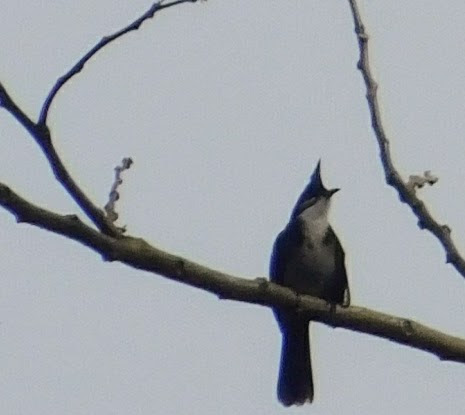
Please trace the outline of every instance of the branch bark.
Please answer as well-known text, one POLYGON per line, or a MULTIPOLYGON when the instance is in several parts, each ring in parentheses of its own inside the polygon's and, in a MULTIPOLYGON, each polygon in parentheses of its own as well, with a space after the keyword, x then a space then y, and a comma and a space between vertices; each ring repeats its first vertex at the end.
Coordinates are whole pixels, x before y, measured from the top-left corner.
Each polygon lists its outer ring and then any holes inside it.
POLYGON ((366 32, 356 0, 349 0, 349 3, 352 15, 359 48, 359 60, 357 66, 362 74, 367 91, 366 96, 370 113, 372 125, 380 151, 380 156, 385 175, 386 183, 394 188, 397 192, 401 201, 407 204, 417 218, 420 229, 425 229, 432 233, 438 240, 444 248, 446 255, 446 262, 452 264, 457 271, 465 278, 465 260, 459 252, 451 236, 451 229, 446 225, 439 224, 434 218, 422 200, 418 198, 415 191, 417 186, 411 186, 410 182, 404 182, 401 176, 395 167, 392 159, 390 147, 390 142, 386 134, 383 124, 377 96, 378 86, 375 80, 370 67, 368 45, 369 36, 366 32))
POLYGON ((140 238, 125 236, 115 238, 104 234, 86 225, 75 215, 60 215, 32 204, 14 192, 7 186, 0 183, 0 205, 17 217, 17 222, 24 222, 72 239, 92 249, 108 261, 118 261, 132 267, 158 274, 170 279, 198 288, 216 295, 221 298, 256 304, 269 307, 278 307, 295 309, 312 319, 336 327, 340 327, 373 335, 434 354, 441 359, 465 363, 465 340, 441 332, 407 319, 393 316, 359 307, 332 307, 322 300, 308 296, 302 296, 287 288, 274 284, 263 278, 253 280, 237 277, 208 268, 158 249, 140 238))

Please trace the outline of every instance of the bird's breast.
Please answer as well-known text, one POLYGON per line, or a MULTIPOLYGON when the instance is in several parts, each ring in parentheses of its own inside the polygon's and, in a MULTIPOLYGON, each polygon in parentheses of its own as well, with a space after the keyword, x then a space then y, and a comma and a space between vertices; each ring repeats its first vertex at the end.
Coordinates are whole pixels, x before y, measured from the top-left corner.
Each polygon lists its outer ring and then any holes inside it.
POLYGON ((326 291, 326 287, 330 284, 335 274, 336 268, 334 251, 331 246, 312 242, 313 241, 307 241, 295 251, 286 268, 286 279, 287 285, 299 292, 320 297, 326 291))

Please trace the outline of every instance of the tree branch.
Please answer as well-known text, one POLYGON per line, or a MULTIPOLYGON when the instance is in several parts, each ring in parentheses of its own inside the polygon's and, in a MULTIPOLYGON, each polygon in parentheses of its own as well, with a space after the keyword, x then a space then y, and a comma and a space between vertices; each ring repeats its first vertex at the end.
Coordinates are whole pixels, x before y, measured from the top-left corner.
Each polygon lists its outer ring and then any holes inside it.
POLYGON ((104 234, 114 237, 120 237, 123 230, 115 226, 112 219, 105 215, 104 211, 96 206, 72 178, 60 158, 53 145, 50 131, 46 124, 47 117, 52 101, 64 84, 83 69, 84 65, 99 51, 111 42, 131 31, 137 30, 144 21, 154 16, 156 12, 177 5, 189 2, 194 3, 198 0, 178 0, 163 4, 165 0, 160 0, 152 5, 149 10, 131 24, 111 35, 103 38, 72 67, 67 73, 58 79, 45 100, 37 123, 31 120, 14 101, 9 95, 4 86, 0 82, 0 107, 4 108, 24 127, 35 140, 45 155, 57 180, 59 181, 89 218, 104 234))
POLYGON ((103 233, 117 238, 122 232, 106 217, 104 212, 95 205, 93 203, 73 179, 62 162, 52 143, 49 128, 45 125, 35 124, 16 104, 10 96, 2 84, 0 82, 0 106, 6 109, 29 133, 34 139, 41 149, 48 161, 56 178, 91 220, 103 233))
POLYGON ((58 79, 46 98, 41 110, 38 122, 39 125, 45 125, 47 120, 48 113, 53 100, 59 91, 70 79, 81 71, 89 60, 97 53, 110 43, 128 33, 128 32, 138 30, 144 21, 154 17, 155 13, 161 10, 177 5, 189 2, 194 3, 198 0, 179 0, 171 2, 172 3, 162 4, 163 0, 156 2, 141 16, 124 28, 111 35, 104 37, 91 49, 66 73, 58 79))
MULTIPOLYGON (((104 207, 107 216, 113 223, 116 222, 119 216, 116 210, 116 202, 119 200, 120 196, 118 189, 123 183, 122 172, 129 169, 133 163, 133 160, 130 158, 123 158, 121 165, 116 166, 114 169, 115 173, 115 177, 109 195, 109 200, 104 207)), ((125 228, 119 228, 124 232, 125 228)))
POLYGON ((272 307, 293 308, 312 319, 336 327, 340 327, 370 334, 434 354, 441 359, 465 363, 465 340, 451 336, 404 318, 400 318, 358 307, 332 307, 322 300, 308 296, 300 296, 290 289, 274 284, 263 278, 253 280, 240 278, 208 268, 158 249, 152 246, 142 239, 125 236, 115 238, 101 233, 83 223, 76 215, 60 215, 34 205, 18 195, 5 185, 0 183, 0 205, 16 216, 18 222, 25 222, 72 239, 92 249, 109 261, 118 261, 132 267, 161 275, 165 277, 209 292, 222 298, 272 307))
MULTIPOLYGON (((370 112, 372 125, 378 144, 380 151, 380 156, 386 179, 386 183, 391 186, 398 192, 400 200, 410 206, 412 211, 418 219, 418 224, 421 229, 426 229, 432 233, 439 241, 442 245, 446 253, 446 261, 454 266, 454 267, 465 279, 465 260, 460 254, 454 242, 451 237, 451 231, 448 226, 439 224, 433 217, 425 205, 423 201, 416 196, 416 186, 411 186, 409 182, 405 183, 393 164, 390 148, 390 143, 383 126, 377 95, 378 86, 371 72, 368 51, 368 37, 363 24, 356 0, 349 0, 359 47, 359 61, 357 67, 361 71, 366 87, 367 92, 366 96, 370 112)), ((426 177, 425 182, 432 184, 426 177)))

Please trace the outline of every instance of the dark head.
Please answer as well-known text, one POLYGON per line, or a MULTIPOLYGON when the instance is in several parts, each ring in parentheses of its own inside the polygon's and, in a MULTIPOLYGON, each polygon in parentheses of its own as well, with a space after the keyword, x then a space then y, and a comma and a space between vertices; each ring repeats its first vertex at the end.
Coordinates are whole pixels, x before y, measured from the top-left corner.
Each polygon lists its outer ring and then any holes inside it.
POLYGON ((301 214, 305 210, 309 207, 315 204, 315 202, 323 198, 329 201, 332 195, 341 190, 337 188, 333 189, 326 189, 323 184, 321 178, 321 160, 319 160, 317 165, 310 179, 310 181, 300 196, 295 206, 292 215, 293 219, 294 218, 301 214))

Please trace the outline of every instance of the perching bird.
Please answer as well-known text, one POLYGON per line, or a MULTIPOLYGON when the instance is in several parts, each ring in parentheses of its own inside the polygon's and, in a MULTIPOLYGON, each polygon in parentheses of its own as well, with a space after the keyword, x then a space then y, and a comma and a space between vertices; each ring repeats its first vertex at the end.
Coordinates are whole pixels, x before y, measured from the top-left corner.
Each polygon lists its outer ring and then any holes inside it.
MULTIPOLYGON (((331 198, 339 189, 325 189, 320 176, 320 163, 319 161, 310 181, 299 198, 294 208, 288 224, 278 236, 273 247, 270 266, 270 275, 273 282, 290 288, 301 294, 306 294, 320 298, 332 304, 349 304, 350 298, 344 258, 344 251, 336 235, 328 222, 328 214, 331 198)), ((282 350, 277 391, 280 402, 285 406, 300 405, 313 400, 314 390, 311 365, 309 339, 309 321, 294 312, 274 309, 282 334, 282 350)))

